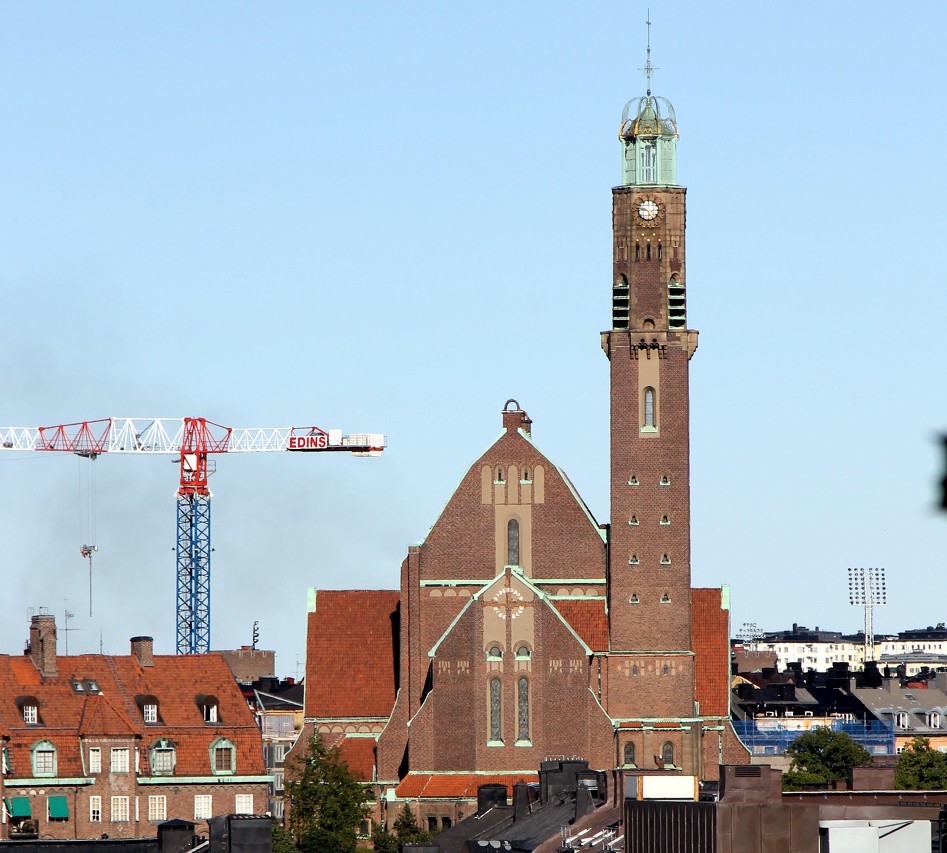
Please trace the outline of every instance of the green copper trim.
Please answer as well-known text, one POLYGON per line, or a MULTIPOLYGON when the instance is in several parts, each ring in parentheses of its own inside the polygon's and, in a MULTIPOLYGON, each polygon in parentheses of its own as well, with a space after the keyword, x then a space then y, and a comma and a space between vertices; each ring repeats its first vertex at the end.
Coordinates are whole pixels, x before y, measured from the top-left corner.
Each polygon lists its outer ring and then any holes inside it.
POLYGON ((315 587, 309 587, 307 591, 307 613, 312 613, 316 612, 316 608, 317 592, 315 587))
POLYGON ((228 784, 251 783, 274 783, 274 777, 269 775, 251 776, 205 776, 185 777, 173 776, 145 777, 138 777, 137 781, 139 785, 165 785, 188 784, 228 784))
POLYGON ((78 777, 59 778, 55 777, 23 778, 16 778, 4 777, 3 783, 6 788, 21 787, 35 787, 40 786, 45 788, 72 785, 91 785, 96 781, 92 778, 78 777))
POLYGON ((721 609, 729 611, 730 609, 730 584, 721 584, 721 609))

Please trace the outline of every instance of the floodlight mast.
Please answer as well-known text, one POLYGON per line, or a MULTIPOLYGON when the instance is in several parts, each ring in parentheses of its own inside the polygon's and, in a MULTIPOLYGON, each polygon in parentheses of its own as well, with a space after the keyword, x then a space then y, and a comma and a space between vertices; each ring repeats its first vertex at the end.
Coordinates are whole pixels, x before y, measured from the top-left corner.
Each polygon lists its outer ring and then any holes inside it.
POLYGON ((865 635, 864 646, 864 663, 874 659, 874 643, 873 610, 874 606, 882 606, 887 603, 885 568, 858 568, 848 567, 849 581, 849 597, 851 606, 864 606, 865 614, 864 631, 865 635))
MULTIPOLYGON (((214 469, 208 454, 287 451, 298 452, 349 452, 356 456, 378 456, 387 446, 386 436, 379 434, 343 435, 342 430, 305 427, 235 429, 216 424, 203 418, 158 419, 152 418, 109 418, 47 427, 0 427, 0 450, 66 452, 94 459, 102 453, 167 454, 179 456, 180 483, 177 493, 177 561, 176 650, 178 654, 206 653, 210 647, 210 492, 207 480, 214 469)), ((82 546, 82 556, 89 559, 91 585, 91 555, 97 546, 82 546)))

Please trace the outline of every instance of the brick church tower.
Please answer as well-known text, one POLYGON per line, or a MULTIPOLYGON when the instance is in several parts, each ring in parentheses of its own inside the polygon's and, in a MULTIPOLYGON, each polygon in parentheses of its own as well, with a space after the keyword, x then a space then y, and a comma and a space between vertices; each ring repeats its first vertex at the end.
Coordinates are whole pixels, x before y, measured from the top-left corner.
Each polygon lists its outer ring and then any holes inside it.
POLYGON ((402 566, 400 590, 312 590, 310 603, 305 716, 308 730, 332 739, 362 780, 375 786, 374 820, 390 824, 404 803, 436 829, 469 814, 479 784, 511 785, 534 778, 535 768, 549 756, 580 756, 593 767, 635 774, 660 772, 716 780, 720 763, 745 763, 749 756, 729 723, 729 589, 691 587, 689 467, 689 361, 697 347, 697 332, 687 329, 685 297, 685 190, 676 181, 677 123, 671 103, 650 92, 650 58, 647 94, 626 104, 621 123, 622 181, 613 191, 613 262, 611 327, 600 336, 611 370, 611 523, 600 526, 563 470, 533 442, 532 420, 514 399, 502 408, 502 434, 466 471, 425 539, 410 548, 402 566))
MULTIPOLYGON (((673 675, 674 689, 658 688, 667 697, 660 712, 676 717, 694 715, 694 683, 691 623, 688 364, 697 347, 697 332, 687 329, 685 293, 685 189, 676 183, 677 118, 669 101, 651 94, 649 55, 647 95, 627 102, 619 134, 622 147, 622 184, 613 189, 613 267, 611 331, 602 333, 602 346, 610 361, 611 471, 611 521, 609 555, 609 616, 612 653, 631 653, 643 673, 673 675)), ((635 717, 638 703, 629 696, 626 712, 635 717)), ((654 716, 654 703, 648 698, 649 716, 654 716)))

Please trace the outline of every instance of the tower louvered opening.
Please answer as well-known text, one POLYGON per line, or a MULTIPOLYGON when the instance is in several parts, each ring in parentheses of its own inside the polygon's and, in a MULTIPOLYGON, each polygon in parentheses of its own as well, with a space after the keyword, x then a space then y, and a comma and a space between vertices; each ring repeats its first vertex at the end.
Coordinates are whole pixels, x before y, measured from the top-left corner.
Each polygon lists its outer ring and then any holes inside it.
POLYGON ((670 329, 682 329, 686 328, 686 297, 685 286, 678 280, 676 276, 672 276, 668 285, 668 320, 670 329))
POLYGON ((630 293, 627 278, 623 275, 618 278, 613 287, 613 321, 612 325, 614 329, 627 329, 629 325, 630 297, 630 293))

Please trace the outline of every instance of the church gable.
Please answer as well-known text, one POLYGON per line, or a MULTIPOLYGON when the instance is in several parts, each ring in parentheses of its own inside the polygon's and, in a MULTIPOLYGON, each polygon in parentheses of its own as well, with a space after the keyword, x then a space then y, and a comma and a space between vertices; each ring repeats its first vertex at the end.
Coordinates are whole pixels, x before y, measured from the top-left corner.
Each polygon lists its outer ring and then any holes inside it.
MULTIPOLYGON (((537 587, 511 569, 507 569, 478 591, 430 652, 430 688, 410 726, 410 764, 413 771, 445 770, 462 765, 482 771, 527 770, 548 755, 583 745, 562 721, 580 710, 594 720, 595 743, 608 742, 608 721, 590 690, 590 650, 537 587), (443 737, 448 731, 463 731, 464 738, 443 737)), ((579 737, 592 750, 592 735, 584 731, 579 737)))
POLYGON ((605 582, 605 551, 602 532, 567 477, 536 448, 531 437, 531 421, 514 401, 509 401, 503 414, 504 434, 471 466, 421 546, 420 581, 430 583, 441 581, 473 581, 478 587, 508 566, 518 567, 526 577, 541 579, 595 579, 605 582))

